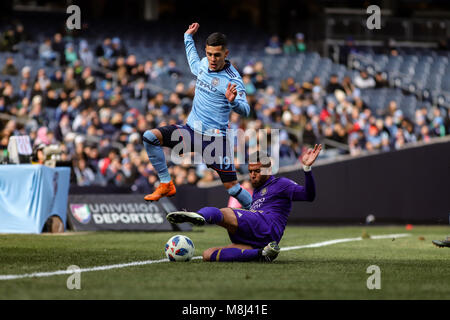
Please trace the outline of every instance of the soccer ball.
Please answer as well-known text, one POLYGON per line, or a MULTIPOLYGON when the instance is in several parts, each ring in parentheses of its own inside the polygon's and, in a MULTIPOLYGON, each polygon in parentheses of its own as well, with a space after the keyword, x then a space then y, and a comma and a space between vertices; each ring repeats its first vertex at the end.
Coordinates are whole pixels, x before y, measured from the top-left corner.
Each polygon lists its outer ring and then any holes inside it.
POLYGON ((165 246, 165 253, 167 257, 170 261, 178 262, 185 261, 190 261, 193 256, 195 251, 195 247, 191 239, 185 236, 181 235, 175 235, 169 239, 165 246))

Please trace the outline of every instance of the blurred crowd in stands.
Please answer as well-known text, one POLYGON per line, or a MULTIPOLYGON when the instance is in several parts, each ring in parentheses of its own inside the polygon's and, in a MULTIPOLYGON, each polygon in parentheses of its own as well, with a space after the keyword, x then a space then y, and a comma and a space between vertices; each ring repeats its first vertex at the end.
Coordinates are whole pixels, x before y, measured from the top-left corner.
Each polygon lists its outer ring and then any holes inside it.
MULTIPOLYGON (((0 51, 12 53, 21 52, 23 56, 42 61, 55 71, 49 74, 44 67, 32 73, 32 65, 18 69, 12 54, 0 68, 3 76, 0 82, 0 115, 5 115, 0 120, 0 149, 6 149, 11 135, 30 135, 35 151, 49 144, 59 144, 63 152, 61 160, 71 162, 73 166, 72 182, 78 186, 109 185, 130 187, 135 192, 150 193, 158 179, 143 148, 142 135, 146 130, 169 124, 184 124, 191 107, 196 83, 191 75, 182 73, 175 60, 164 57, 154 60, 139 61, 123 44, 120 38, 105 38, 102 43, 89 43, 84 40, 70 38, 58 33, 38 44, 37 52, 27 51, 32 40, 20 24, 0 34, 0 51), (158 90, 148 85, 163 74, 175 78, 192 77, 189 86, 180 81, 175 87, 158 90), (127 105, 127 97, 146 101, 142 109, 127 105)), ((383 88, 390 84, 379 74, 373 77, 363 70, 354 80, 346 76, 341 80, 333 74, 325 84, 316 76, 311 82, 297 83, 292 76, 279 83, 272 83, 262 61, 253 61, 244 65, 235 65, 242 75, 251 109, 251 115, 246 119, 232 112, 229 127, 245 129, 280 129, 280 165, 297 164, 304 149, 319 143, 325 144, 324 157, 339 154, 357 155, 366 151, 377 150, 389 151, 401 148, 409 142, 428 141, 432 138, 447 135, 450 131, 450 111, 437 107, 416 109, 414 118, 405 117, 394 101, 389 102, 382 114, 374 114, 361 98, 361 90, 368 88, 383 88)), ((204 165, 170 165, 169 170, 176 184, 204 184, 219 178, 204 165)), ((271 37, 265 54, 302 54, 306 49, 302 33, 282 43, 277 36, 271 37)), ((246 167, 236 164, 239 173, 246 173, 246 167)), ((37 156, 33 161, 39 163, 44 161, 37 156)), ((255 147, 254 142, 248 141, 249 148, 255 147)), ((233 52, 229 53, 233 62, 233 52)))

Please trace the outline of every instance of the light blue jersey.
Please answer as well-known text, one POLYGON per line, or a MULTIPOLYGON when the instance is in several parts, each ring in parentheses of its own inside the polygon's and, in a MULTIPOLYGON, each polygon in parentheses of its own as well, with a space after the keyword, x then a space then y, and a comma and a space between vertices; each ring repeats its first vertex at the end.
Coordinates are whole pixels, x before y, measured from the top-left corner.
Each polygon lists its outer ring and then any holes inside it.
POLYGON ((195 92, 192 109, 187 120, 187 124, 193 129, 206 135, 225 135, 228 128, 229 115, 232 110, 244 116, 249 116, 250 108, 247 102, 245 88, 239 74, 228 60, 223 69, 217 72, 209 70, 209 65, 206 56, 201 61, 198 55, 192 35, 188 34, 184 34, 184 39, 187 57, 191 72, 197 77, 195 92), (237 93, 238 93, 232 104, 226 98, 225 93, 229 82, 236 85, 237 93), (197 125, 201 122, 201 128, 197 125))

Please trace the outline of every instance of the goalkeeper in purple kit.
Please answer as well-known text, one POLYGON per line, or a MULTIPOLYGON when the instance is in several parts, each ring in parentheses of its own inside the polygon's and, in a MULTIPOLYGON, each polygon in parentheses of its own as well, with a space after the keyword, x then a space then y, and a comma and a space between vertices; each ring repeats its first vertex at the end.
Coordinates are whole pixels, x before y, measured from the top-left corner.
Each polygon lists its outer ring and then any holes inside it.
POLYGON ((283 235, 292 206, 292 201, 313 201, 315 197, 315 184, 311 169, 311 166, 315 161, 321 150, 322 145, 315 145, 314 149, 309 149, 302 157, 303 168, 305 175, 305 185, 301 186, 289 179, 282 177, 275 177, 270 174, 271 163, 270 158, 258 152, 254 155, 250 155, 250 159, 256 159, 255 163, 248 164, 251 182, 254 189, 250 210, 227 208, 204 207, 197 212, 172 212, 167 215, 167 220, 172 223, 178 223, 189 222, 195 225, 216 224, 227 229, 231 242, 229 246, 209 248, 203 252, 203 260, 228 262, 235 261, 272 261, 278 256, 280 249, 278 245, 283 235))

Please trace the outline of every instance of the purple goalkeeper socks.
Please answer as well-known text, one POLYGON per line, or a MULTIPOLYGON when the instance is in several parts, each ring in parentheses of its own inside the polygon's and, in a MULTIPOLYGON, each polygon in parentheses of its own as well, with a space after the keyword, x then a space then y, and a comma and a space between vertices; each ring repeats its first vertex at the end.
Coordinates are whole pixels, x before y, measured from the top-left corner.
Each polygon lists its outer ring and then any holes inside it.
POLYGON ((211 224, 215 224, 220 223, 223 219, 223 215, 219 208, 211 207, 204 207, 199 210, 198 213, 204 217, 207 223, 211 224))
POLYGON ((258 260, 260 257, 260 249, 250 249, 228 248, 223 248, 215 251, 211 254, 210 261, 231 262, 235 261, 244 262, 258 260))

